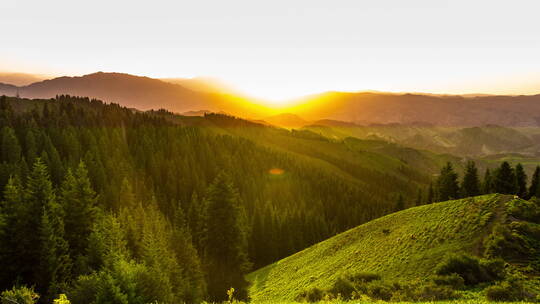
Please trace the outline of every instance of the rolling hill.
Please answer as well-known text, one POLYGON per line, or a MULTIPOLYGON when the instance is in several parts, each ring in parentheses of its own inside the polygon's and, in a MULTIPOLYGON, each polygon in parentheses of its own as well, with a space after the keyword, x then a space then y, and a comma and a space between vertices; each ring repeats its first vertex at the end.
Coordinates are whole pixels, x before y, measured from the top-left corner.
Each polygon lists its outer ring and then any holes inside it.
POLYGON ((538 137, 527 128, 516 128, 493 125, 487 125, 472 127, 446 127, 424 124, 373 124, 365 126, 332 120, 320 120, 303 128, 333 138, 357 137, 363 139, 378 139, 396 143, 417 149, 423 149, 441 153, 448 153, 456 155, 473 157, 493 154, 508 153, 521 153, 526 155, 535 156, 540 144, 538 137))
POLYGON ((508 215, 509 206, 525 204, 522 200, 515 200, 512 196, 493 194, 453 201, 444 202, 412 208, 385 216, 362 225, 340 234, 250 274, 249 278, 252 283, 251 296, 254 301, 277 300, 292 300, 303 291, 314 287, 327 288, 342 275, 366 272, 377 273, 390 280, 418 280, 430 275, 437 264, 449 254, 463 253, 481 255, 483 251, 483 242, 491 233, 496 223, 505 223, 518 220, 508 215))

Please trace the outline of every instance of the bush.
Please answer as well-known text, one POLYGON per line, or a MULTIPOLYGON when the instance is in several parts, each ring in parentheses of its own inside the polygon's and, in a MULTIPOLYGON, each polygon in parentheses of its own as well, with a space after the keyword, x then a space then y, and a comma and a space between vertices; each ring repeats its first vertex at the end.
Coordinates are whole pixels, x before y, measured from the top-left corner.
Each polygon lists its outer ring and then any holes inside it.
POLYGON ((1 304, 12 304, 16 303, 21 304, 32 304, 36 303, 39 298, 38 294, 34 292, 33 288, 30 288, 23 286, 19 287, 14 287, 10 290, 3 291, 0 296, 0 300, 1 304))
POLYGON ((432 279, 433 283, 437 285, 438 286, 448 286, 456 290, 461 289, 465 286, 464 279, 459 275, 454 273, 452 274, 446 275, 442 275, 434 276, 432 279))
POLYGON ((459 297, 453 288, 449 286, 437 285, 433 282, 421 282, 409 285, 405 285, 395 288, 391 301, 396 302, 406 302, 413 301, 411 302, 424 301, 437 301, 455 299, 459 297))
POLYGON ((363 272, 347 276, 348 280, 355 283, 367 283, 381 279, 381 275, 374 273, 363 272))
POLYGON ((392 298, 394 290, 393 286, 386 284, 381 281, 377 281, 379 282, 374 282, 370 283, 367 287, 367 295, 372 298, 375 299, 379 300, 388 301, 392 298))
POLYGON ((343 276, 338 279, 330 289, 324 290, 317 288, 310 289, 300 294, 295 300, 302 301, 315 302, 329 298, 349 300, 353 300, 367 296, 368 297, 375 300, 391 301, 433 301, 453 299, 458 298, 457 294, 453 288, 456 287, 461 288, 464 284, 464 279, 456 274, 435 277, 432 282, 422 282, 404 286, 398 283, 386 282, 382 280, 380 275, 369 273, 359 273, 359 274, 343 276))
POLYGON ((501 259, 497 258, 499 259, 480 260, 480 267, 481 267, 483 271, 485 276, 484 278, 485 280, 490 282, 504 279, 505 275, 505 262, 501 259))
MULTIPOLYGON (((432 283, 430 284, 426 284, 420 285, 417 289, 416 295, 414 301, 436 301, 453 299, 458 298, 458 296, 454 289, 448 286, 442 286, 436 285, 432 283)), ((409 299, 412 300, 414 299, 409 299)))
POLYGON ((340 277, 334 284, 333 286, 329 291, 331 294, 336 296, 336 297, 340 294, 343 299, 347 300, 351 299, 353 295, 356 291, 356 289, 353 283, 348 278, 344 277, 340 277))
POLYGON ((466 255, 460 255, 456 256, 451 256, 437 266, 435 273, 438 275, 445 276, 456 274, 463 278, 465 285, 470 286, 485 282, 490 282, 504 278, 504 263, 502 260, 480 261, 478 258, 466 255))
POLYGON ((303 292, 299 295, 297 296, 296 300, 298 301, 317 302, 322 300, 325 295, 324 291, 320 289, 315 287, 303 292))
POLYGON ((537 223, 540 223, 540 201, 538 198, 534 198, 529 201, 515 200, 508 203, 508 213, 513 216, 520 219, 537 223))
POLYGON ((530 294, 526 292, 522 283, 516 280, 510 281, 504 281, 497 284, 489 287, 485 289, 487 299, 491 301, 513 301, 530 300, 534 300, 534 295, 530 294))

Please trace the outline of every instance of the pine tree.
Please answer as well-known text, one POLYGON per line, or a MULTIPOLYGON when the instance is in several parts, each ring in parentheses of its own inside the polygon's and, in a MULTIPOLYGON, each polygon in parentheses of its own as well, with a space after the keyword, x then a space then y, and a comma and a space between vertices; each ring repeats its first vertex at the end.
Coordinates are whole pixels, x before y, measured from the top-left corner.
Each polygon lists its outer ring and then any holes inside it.
POLYGON ((487 168, 484 175, 484 180, 482 186, 482 190, 483 194, 489 194, 493 192, 493 181, 490 169, 488 168, 487 168))
POLYGON ((44 210, 41 220, 40 234, 41 244, 41 253, 39 267, 40 265, 39 274, 40 278, 38 281, 39 290, 46 294, 48 299, 50 299, 66 288, 66 285, 70 278, 72 265, 69 253, 69 247, 67 242, 64 237, 64 222, 63 224, 64 213, 61 206, 54 200, 50 200, 44 210))
POLYGON ((82 261, 88 246, 88 240, 96 214, 96 194, 91 186, 85 164, 81 161, 74 174, 73 174, 70 168, 61 186, 60 191, 59 200, 66 215, 65 220, 65 237, 68 242, 70 249, 70 255, 77 264, 78 272, 81 272, 84 266, 82 261))
POLYGON ((433 184, 434 183, 430 182, 426 199, 426 203, 429 204, 433 203, 434 201, 434 193, 433 184))
POLYGON ((405 209, 405 204, 404 199, 402 194, 400 193, 397 198, 397 199, 394 211, 400 211, 405 209))
POLYGON ((513 169, 508 162, 504 161, 501 165, 496 171, 494 175, 493 185, 495 192, 503 194, 515 194, 517 186, 516 180, 516 176, 513 169))
MULTIPOLYGON (((37 282, 41 284, 44 281, 41 269, 35 267, 43 257, 42 247, 43 243, 41 234, 43 221, 44 210, 50 207, 51 204, 55 204, 55 197, 47 169, 45 165, 38 157, 34 164, 31 172, 27 179, 27 184, 24 196, 24 214, 21 218, 24 222, 24 226, 17 232, 23 236, 19 240, 22 263, 26 264, 21 269, 23 272, 27 270, 30 275, 26 282, 37 282)), ((42 293, 46 292, 46 287, 40 284, 38 289, 42 293)))
POLYGON ((417 206, 418 206, 422 205, 423 201, 422 202, 423 196, 422 191, 419 187, 417 197, 415 204, 417 206))
POLYGON ((135 207, 136 203, 136 201, 134 193, 131 184, 127 178, 122 179, 122 186, 121 184, 119 203, 120 205, 115 207, 118 210, 124 207, 131 208, 135 207))
POLYGON ((478 176, 478 171, 474 161, 469 161, 467 164, 461 187, 463 196, 468 197, 476 196, 480 194, 480 182, 478 176))
POLYGON ((26 266, 23 252, 24 248, 20 239, 26 237, 24 234, 24 229, 27 229, 27 210, 24 205, 24 190, 18 177, 10 177, 4 189, 4 200, 0 208, 2 215, 3 224, 0 228, 0 270, 0 286, 12 286, 18 276, 26 279, 30 279, 31 264, 26 266))
POLYGON ((441 173, 437 181, 437 185, 438 201, 444 201, 459 198, 459 192, 458 177, 456 173, 454 172, 452 164, 449 162, 441 169, 441 173))
POLYGON ((537 198, 539 193, 540 172, 540 166, 538 166, 536 167, 531 179, 531 183, 529 188, 527 198, 529 199, 536 196, 537 198))
POLYGON ((1 144, 1 159, 3 162, 15 164, 19 162, 21 157, 21 148, 19 144, 18 138, 17 138, 13 129, 9 127, 5 127, 2 129, 1 144))
POLYGON ((527 176, 521 163, 518 163, 515 168, 516 189, 516 193, 519 197, 524 198, 526 198, 527 194, 527 176))
POLYGON ((204 257, 208 278, 208 293, 211 301, 223 301, 227 299, 226 291, 234 287, 237 299, 244 300, 248 298, 247 290, 248 284, 244 277, 250 266, 247 253, 247 239, 245 223, 240 205, 238 194, 228 176, 221 172, 210 186, 206 197, 208 204, 208 215, 204 243, 204 257))
POLYGON ((194 246, 193 245, 191 236, 186 218, 180 203, 179 203, 175 211, 173 223, 173 249, 178 262, 184 269, 183 271, 186 276, 186 280, 185 285, 187 285, 186 292, 183 293, 185 298, 183 300, 189 303, 195 303, 200 302, 206 293, 206 285, 200 259, 194 246))

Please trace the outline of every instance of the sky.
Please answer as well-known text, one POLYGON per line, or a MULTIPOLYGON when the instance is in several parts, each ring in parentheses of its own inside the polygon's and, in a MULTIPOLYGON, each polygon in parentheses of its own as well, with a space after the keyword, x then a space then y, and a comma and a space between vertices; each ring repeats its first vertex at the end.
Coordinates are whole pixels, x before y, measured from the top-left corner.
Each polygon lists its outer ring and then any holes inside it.
POLYGON ((258 97, 279 100, 331 90, 348 91, 371 90, 399 92, 524 94, 540 93, 540 1, 424 0, 353 0, 275 0, 269 1, 247 0, 146 1, 102 0, 87 1, 71 0, 1 0, 0 5, 0 71, 61 75, 82 75, 98 71, 121 72, 158 78, 203 76, 218 78, 246 93, 258 97))

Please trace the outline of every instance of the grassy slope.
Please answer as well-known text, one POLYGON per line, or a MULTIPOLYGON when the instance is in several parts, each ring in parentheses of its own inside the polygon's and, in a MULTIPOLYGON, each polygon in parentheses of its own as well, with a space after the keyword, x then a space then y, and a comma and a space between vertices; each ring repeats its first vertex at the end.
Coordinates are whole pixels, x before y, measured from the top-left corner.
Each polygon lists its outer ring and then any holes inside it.
POLYGON ((511 196, 495 195, 486 195, 473 198, 438 203, 412 208, 388 215, 352 229, 315 245, 289 257, 251 273, 248 277, 252 283, 251 294, 254 301, 283 300, 292 300, 299 292, 312 287, 328 287, 343 273, 376 272, 389 279, 409 279, 421 278, 433 272, 433 268, 449 253, 470 252, 474 253, 479 252, 483 237, 489 233, 492 223, 501 217, 496 215, 503 203, 509 200, 511 196), (385 228, 391 232, 384 233, 385 228))

